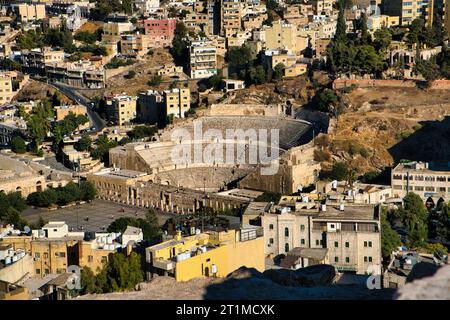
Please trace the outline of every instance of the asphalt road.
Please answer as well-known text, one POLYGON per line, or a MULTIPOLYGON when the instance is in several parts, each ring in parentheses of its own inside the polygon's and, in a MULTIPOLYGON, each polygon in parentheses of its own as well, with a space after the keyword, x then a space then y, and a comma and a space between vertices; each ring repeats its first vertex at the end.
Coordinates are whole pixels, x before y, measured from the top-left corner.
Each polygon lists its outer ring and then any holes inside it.
POLYGON ((37 81, 43 82, 59 91, 73 101, 77 103, 86 107, 89 119, 95 128, 92 132, 97 132, 102 130, 106 125, 106 121, 101 118, 90 106, 91 100, 87 98, 81 94, 74 88, 65 84, 54 82, 47 82, 46 79, 41 78, 37 77, 32 78, 37 81))
MULTIPOLYGON (((60 221, 65 221, 69 226, 69 230, 77 231, 89 231, 100 232, 105 231, 108 226, 115 220, 120 217, 124 217, 145 218, 146 209, 95 199, 92 203, 83 204, 55 210, 29 208, 21 214, 29 223, 36 222, 40 216, 47 221, 53 220, 60 221), (121 211, 123 207, 124 212, 121 211)), ((157 211, 158 222, 162 225, 169 218, 176 215, 157 211)))
POLYGON ((106 121, 100 118, 100 116, 90 107, 91 100, 87 98, 81 94, 75 89, 71 87, 61 83, 47 83, 52 86, 61 92, 69 98, 77 103, 86 107, 88 115, 92 123, 95 128, 94 133, 101 130, 106 126, 106 121))

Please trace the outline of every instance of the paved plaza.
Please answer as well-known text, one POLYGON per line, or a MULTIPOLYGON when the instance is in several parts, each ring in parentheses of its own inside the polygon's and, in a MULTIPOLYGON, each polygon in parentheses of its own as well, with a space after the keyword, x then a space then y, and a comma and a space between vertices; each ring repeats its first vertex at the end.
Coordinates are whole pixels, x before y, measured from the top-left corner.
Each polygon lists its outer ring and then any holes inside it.
MULTIPOLYGON (((30 223, 37 221, 40 216, 47 221, 53 220, 64 221, 69 225, 69 230, 74 231, 93 231, 98 232, 105 231, 110 224, 116 219, 120 217, 126 217, 145 218, 145 214, 148 209, 135 207, 102 200, 95 200, 91 203, 82 204, 55 210, 29 208, 22 213, 23 217, 30 223)), ((157 211, 158 219, 161 225, 174 214, 157 211)))

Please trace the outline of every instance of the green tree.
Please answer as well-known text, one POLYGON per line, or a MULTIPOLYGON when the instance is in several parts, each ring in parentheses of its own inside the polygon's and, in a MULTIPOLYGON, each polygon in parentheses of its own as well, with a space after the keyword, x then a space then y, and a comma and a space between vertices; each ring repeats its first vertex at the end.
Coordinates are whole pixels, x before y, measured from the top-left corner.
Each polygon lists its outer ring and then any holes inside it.
POLYGON ((102 135, 98 139, 96 143, 96 148, 91 149, 91 156, 95 159, 99 159, 103 162, 108 166, 109 164, 109 149, 110 149, 117 146, 119 142, 112 140, 108 139, 106 136, 102 135))
POLYGON ((335 36, 335 41, 338 42, 346 43, 348 41, 346 31, 345 9, 345 7, 344 0, 339 0, 338 2, 339 10, 335 36))
POLYGON ((277 205, 281 198, 281 194, 279 193, 267 192, 265 192, 259 196, 255 199, 255 201, 262 202, 273 202, 277 205))
POLYGON ((338 181, 347 180, 350 170, 348 166, 348 165, 343 162, 338 162, 333 165, 330 175, 331 175, 330 178, 338 181))
POLYGON ((88 267, 83 267, 81 270, 81 285, 82 289, 81 290, 81 294, 94 293, 98 293, 97 288, 96 278, 94 272, 88 267))
POLYGON ((151 137, 157 132, 157 128, 155 126, 139 125, 140 126, 135 126, 132 131, 128 133, 129 137, 132 139, 141 139, 149 137, 151 137))
POLYGON ((86 44, 94 44, 97 40, 97 36, 95 33, 91 33, 87 31, 79 31, 75 33, 74 38, 74 39, 82 42, 86 44))
POLYGON ((408 245, 415 247, 419 247, 423 246, 426 242, 428 237, 428 226, 427 222, 428 218, 428 212, 420 196, 410 191, 403 199, 403 206, 397 210, 394 214, 397 217, 401 219, 402 223, 406 228, 408 236, 408 245))
POLYGON ((97 193, 96 189, 93 183, 89 181, 82 181, 80 184, 80 186, 81 200, 85 201, 89 201, 94 200, 97 193))
POLYGON ((75 145, 76 150, 81 151, 89 151, 90 149, 92 144, 92 140, 89 135, 83 135, 78 141, 75 145))
POLYGON ((34 192, 28 195, 27 200, 27 204, 39 207, 48 207, 51 205, 56 203, 58 199, 58 194, 56 190, 51 188, 48 189, 42 192, 34 192))
POLYGON ((46 99, 42 99, 34 109, 27 122, 27 129, 28 135, 32 142, 32 146, 35 152, 37 152, 40 145, 44 140, 50 130, 51 126, 50 120, 53 116, 53 111, 51 103, 46 99))
POLYGON ((283 72, 285 68, 285 65, 281 63, 279 63, 274 67, 274 71, 273 78, 275 80, 280 80, 283 76, 283 72))
POLYGON ((387 218, 387 213, 384 207, 381 216, 381 245, 382 257, 386 259, 390 257, 390 254, 398 248, 401 244, 400 238, 398 234, 393 230, 391 225, 387 218))
POLYGON ((131 79, 135 77, 136 76, 136 72, 134 70, 130 70, 126 76, 124 77, 127 79, 131 79))
POLYGON ((16 153, 21 154, 25 153, 26 151, 26 147, 25 140, 19 136, 14 136, 11 140, 10 144, 11 146, 11 150, 16 153))
POLYGON ((240 65, 244 65, 249 61, 251 60, 251 48, 245 45, 243 45, 239 47, 230 47, 227 52, 226 54, 226 58, 229 63, 233 65, 239 66, 240 65))
POLYGON ((148 81, 147 85, 152 86, 157 86, 161 84, 162 82, 162 77, 160 75, 154 74, 150 80, 148 81))
POLYGON ((172 46, 170 50, 170 51, 175 60, 177 64, 177 65, 181 65, 185 62, 188 51, 187 47, 188 43, 186 39, 187 35, 187 29, 182 21, 177 21, 174 38, 173 37, 172 46))
POLYGON ((80 189, 78 185, 72 182, 69 182, 66 186, 58 188, 57 189, 57 204, 60 205, 65 205, 76 201, 81 199, 81 193, 80 189))
POLYGON ((223 76, 219 75, 214 75, 207 79, 207 87, 210 88, 214 88, 214 90, 220 90, 223 79, 224 79, 223 76))
POLYGON ((368 30, 367 21, 367 17, 366 13, 362 13, 361 18, 361 43, 364 45, 370 44, 371 40, 371 36, 368 30))
POLYGON ((327 112, 331 111, 334 106, 336 106, 337 102, 338 102, 338 98, 333 90, 329 89, 326 89, 321 92, 318 95, 317 101, 318 109, 321 111, 327 112))
POLYGON ((374 42, 373 44, 378 52, 383 54, 386 52, 390 45, 392 41, 392 34, 388 28, 384 27, 382 27, 382 28, 375 31, 374 36, 374 42))

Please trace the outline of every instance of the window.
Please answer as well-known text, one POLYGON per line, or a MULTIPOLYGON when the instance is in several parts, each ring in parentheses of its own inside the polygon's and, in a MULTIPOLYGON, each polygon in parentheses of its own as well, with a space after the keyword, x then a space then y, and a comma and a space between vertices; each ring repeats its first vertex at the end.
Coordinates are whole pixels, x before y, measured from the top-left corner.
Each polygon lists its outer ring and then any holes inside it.
POLYGON ((269 227, 270 230, 273 230, 274 227, 273 224, 270 224, 269 227))
POLYGON ((349 248, 349 242, 345 242, 345 247, 348 248, 349 248))
POLYGON ((94 256, 90 255, 88 257, 88 262, 93 262, 93 257, 94 256))
POLYGON ((301 239, 301 245, 305 245, 305 239, 301 239))
POLYGON ((289 252, 289 245, 287 242, 285 245, 285 252, 289 252))
POLYGON ((348 257, 346 257, 345 260, 346 263, 349 263, 350 262, 350 258, 348 257))
POLYGON ((364 241, 364 247, 367 247, 368 243, 367 245, 367 241, 364 241))
POLYGON ((50 274, 49 269, 45 269, 45 274, 49 274, 49 272, 50 274))
POLYGON ((303 231, 305 230, 305 225, 302 224, 300 227, 300 230, 303 231))
POLYGON ((316 240, 316 244, 318 247, 319 244, 319 240, 316 240))
POLYGON ((289 237, 289 228, 285 228, 285 237, 289 237))
POLYGON ((334 260, 337 264, 339 262, 339 258, 336 256, 334 260))
POLYGON ((367 262, 367 256, 364 256, 364 262, 367 262))
POLYGON ((35 272, 35 273, 39 275, 41 272, 41 270, 40 269, 36 269, 35 272))
POLYGON ((270 238, 269 241, 270 244, 273 244, 274 243, 274 239, 272 238, 270 238))
POLYGON ((103 256, 102 255, 101 260, 102 263, 107 262, 107 256, 103 256))
POLYGON ((46 251, 44 254, 44 259, 48 259, 48 254, 46 251))
POLYGON ((35 258, 38 259, 40 258, 40 253, 38 252, 35 253, 35 258))
POLYGON ((372 247, 372 242, 370 240, 368 243, 369 247, 372 247))
POLYGON ((336 240, 334 243, 334 247, 337 248, 339 247, 339 244, 336 240))
POLYGON ((372 257, 370 255, 368 258, 369 262, 372 262, 372 257))

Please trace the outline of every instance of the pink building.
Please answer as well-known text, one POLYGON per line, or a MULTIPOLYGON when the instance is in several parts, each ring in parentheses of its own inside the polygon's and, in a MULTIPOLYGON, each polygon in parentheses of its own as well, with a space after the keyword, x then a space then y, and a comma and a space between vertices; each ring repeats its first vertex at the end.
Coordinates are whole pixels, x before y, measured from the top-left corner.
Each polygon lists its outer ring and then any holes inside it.
POLYGON ((163 47, 170 46, 174 37, 176 25, 176 19, 148 19, 144 21, 145 34, 149 36, 150 43, 152 43, 154 47, 163 47))

